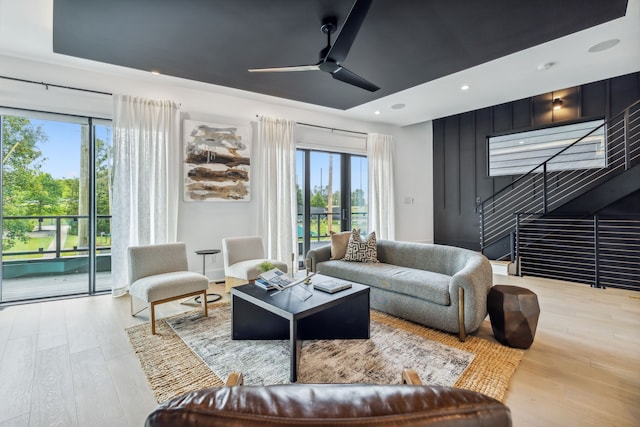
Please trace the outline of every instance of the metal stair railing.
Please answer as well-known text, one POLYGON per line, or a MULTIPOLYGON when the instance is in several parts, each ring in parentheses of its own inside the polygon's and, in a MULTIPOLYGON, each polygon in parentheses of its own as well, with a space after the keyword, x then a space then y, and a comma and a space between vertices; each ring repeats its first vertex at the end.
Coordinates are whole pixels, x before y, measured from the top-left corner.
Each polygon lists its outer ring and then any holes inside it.
POLYGON ((547 213, 602 182, 615 176, 640 163, 640 101, 637 101, 623 111, 577 140, 491 196, 476 205, 480 216, 480 244, 482 252, 487 247, 514 232, 516 224, 514 212, 526 212, 530 214, 519 214, 521 223, 547 213), (567 161, 567 156, 580 151, 582 145, 593 142, 588 140, 591 135, 603 128, 605 133, 606 167, 591 169, 554 170, 554 165, 567 161))
MULTIPOLYGON (((580 216, 545 217, 536 219, 529 219, 524 223, 517 222, 515 245, 516 263, 516 275, 543 277, 587 284, 593 287, 612 287, 630 290, 640 291, 640 215, 619 216, 584 215, 580 216)), ((521 214, 516 214, 516 219, 520 218, 521 214)))

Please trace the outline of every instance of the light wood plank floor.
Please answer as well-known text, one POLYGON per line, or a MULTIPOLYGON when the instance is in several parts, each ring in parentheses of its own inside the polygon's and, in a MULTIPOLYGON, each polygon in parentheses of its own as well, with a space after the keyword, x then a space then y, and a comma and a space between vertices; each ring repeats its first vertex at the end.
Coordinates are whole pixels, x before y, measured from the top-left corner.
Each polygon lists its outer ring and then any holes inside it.
MULTIPOLYGON (((124 328, 145 321, 146 311, 135 318, 130 317, 128 297, 99 296, 6 307, 0 311, 0 426, 142 426, 146 416, 156 404, 139 364, 130 347, 124 328)), ((523 286, 537 293, 542 311, 535 340, 511 381, 506 401, 511 410, 515 426, 640 426, 640 293, 611 289, 601 290, 564 282, 532 278, 520 278, 495 275, 493 283, 523 286)), ((175 302, 158 307, 159 317, 177 313, 194 307, 175 302)), ((490 323, 486 320, 477 335, 493 340, 490 323)), ((211 284, 215 292, 224 293, 223 286, 211 284)))

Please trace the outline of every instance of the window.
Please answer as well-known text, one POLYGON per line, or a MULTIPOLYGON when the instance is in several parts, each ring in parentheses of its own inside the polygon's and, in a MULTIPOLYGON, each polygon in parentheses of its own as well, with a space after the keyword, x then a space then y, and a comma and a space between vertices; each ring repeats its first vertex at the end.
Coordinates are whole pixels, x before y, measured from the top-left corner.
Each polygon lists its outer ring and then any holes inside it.
POLYGON ((367 230, 367 158, 359 155, 300 149, 297 153, 296 163, 297 169, 296 175, 299 257, 304 262, 304 254, 313 247, 326 244, 330 241, 330 233, 359 228, 364 235, 367 230))
POLYGON ((488 142, 489 156, 489 176, 517 175, 526 174, 579 139, 583 138, 580 142, 565 151, 549 162, 547 170, 552 171, 597 168, 606 167, 605 144, 605 131, 604 120, 591 121, 499 136, 489 137, 488 142))
POLYGON ((110 239, 111 175, 111 122, 96 119, 17 110, 5 110, 0 117, 2 128, 0 142, 2 149, 2 279, 0 283, 0 302, 17 301, 77 294, 88 294, 111 289, 110 239))

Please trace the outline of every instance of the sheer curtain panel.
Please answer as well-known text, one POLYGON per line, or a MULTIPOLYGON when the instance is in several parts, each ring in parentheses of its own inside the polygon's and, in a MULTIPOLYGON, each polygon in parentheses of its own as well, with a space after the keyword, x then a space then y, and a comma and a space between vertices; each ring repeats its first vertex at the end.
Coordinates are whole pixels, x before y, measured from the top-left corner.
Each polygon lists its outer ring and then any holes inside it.
MULTIPOLYGON (((295 122, 279 118, 263 117, 259 117, 257 146, 255 152, 255 169, 257 202, 258 234, 264 238, 266 257, 281 260, 291 267, 291 260, 292 254, 297 254, 296 211, 295 163, 296 149, 294 134, 295 122)), ((297 259, 293 264, 297 267, 297 259)))
POLYGON ((128 96, 114 95, 113 124, 113 164, 112 256, 112 294, 117 297, 127 292, 127 277, 128 271, 127 250, 128 246, 175 242, 177 238, 177 222, 180 182, 179 175, 181 154, 179 129, 180 111, 176 103, 166 100, 153 100, 128 96))
POLYGON ((369 172, 369 202, 368 231, 376 231, 376 237, 380 239, 395 240, 395 204, 394 181, 394 147, 393 136, 373 133, 367 135, 367 153, 369 172))

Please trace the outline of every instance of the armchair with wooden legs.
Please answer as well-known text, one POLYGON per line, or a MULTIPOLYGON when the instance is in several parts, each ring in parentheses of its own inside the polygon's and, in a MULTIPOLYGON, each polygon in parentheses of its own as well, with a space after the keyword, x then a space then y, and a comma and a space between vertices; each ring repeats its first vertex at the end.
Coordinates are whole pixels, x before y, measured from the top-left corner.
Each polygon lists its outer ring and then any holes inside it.
POLYGON ((185 243, 171 243, 142 246, 128 247, 129 277, 129 291, 132 317, 148 306, 134 312, 134 298, 147 303, 150 310, 150 317, 151 333, 155 335, 155 306, 164 303, 193 296, 203 295, 202 304, 205 318, 208 314, 207 309, 207 292, 209 284, 208 277, 188 270, 187 252, 185 243))

